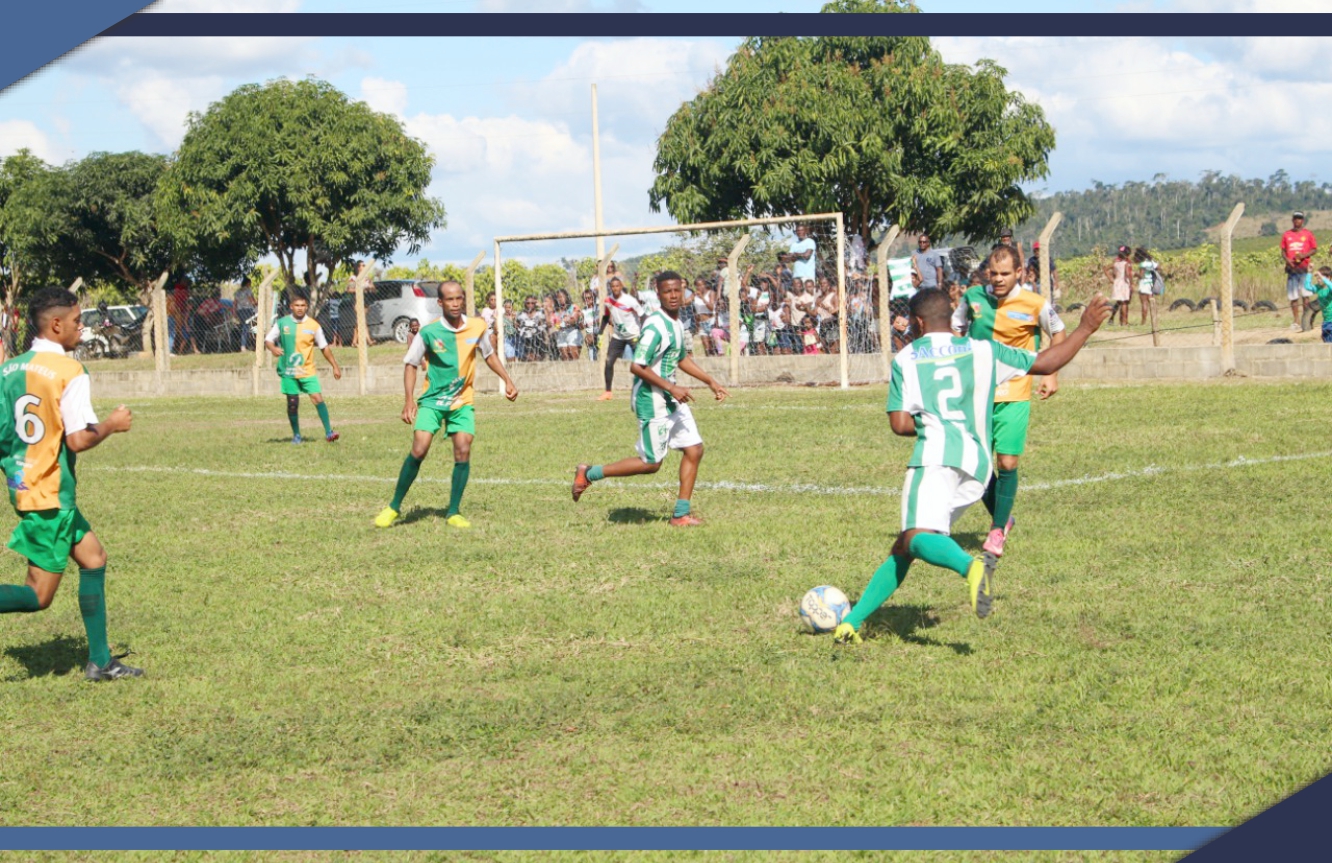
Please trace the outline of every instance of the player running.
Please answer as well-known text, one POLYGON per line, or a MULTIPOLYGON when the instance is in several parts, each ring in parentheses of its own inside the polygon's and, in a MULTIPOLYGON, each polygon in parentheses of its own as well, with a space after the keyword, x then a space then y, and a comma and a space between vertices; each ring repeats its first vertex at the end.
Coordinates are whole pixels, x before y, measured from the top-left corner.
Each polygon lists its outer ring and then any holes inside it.
POLYGON ((77 296, 62 288, 39 290, 30 303, 30 320, 39 333, 30 350, 0 365, 0 401, 9 420, 0 424, 0 464, 7 481, 10 500, 20 519, 7 545, 28 559, 28 573, 25 585, 0 585, 0 613, 35 612, 50 606, 71 556, 80 568, 78 601, 90 649, 84 677, 93 682, 141 676, 143 670, 127 666, 110 653, 107 637, 105 590, 106 552, 76 504, 75 454, 91 449, 114 433, 130 431, 132 412, 122 404, 99 424, 90 401, 90 379, 82 364, 65 355, 79 345, 82 328, 77 296))
POLYGON ((286 397, 288 418, 293 433, 292 444, 302 444, 299 419, 299 394, 308 393, 324 428, 326 442, 332 443, 340 437, 332 428, 314 362, 314 350, 319 348, 332 368, 335 379, 341 379, 342 372, 319 323, 307 314, 309 310, 309 297, 304 291, 295 291, 290 301, 290 314, 278 320, 265 336, 265 346, 278 360, 277 372, 281 380, 281 391, 286 397))
POLYGON ((441 318, 425 326, 413 337, 404 360, 405 403, 401 416, 404 423, 414 425, 412 448, 401 468, 392 502, 374 518, 376 527, 387 528, 399 518, 402 503, 431 447, 435 435, 441 428, 452 439, 454 462, 446 523, 455 528, 471 528, 471 523, 460 514, 460 503, 470 475, 470 449, 475 433, 473 391, 477 352, 506 385, 506 396, 511 402, 518 397, 518 390, 494 352, 485 321, 479 317, 467 318, 464 313, 464 290, 457 281, 445 281, 438 287, 438 301, 442 311, 441 318), (414 397, 418 367, 424 360, 428 365, 428 386, 418 399, 414 397))
POLYGON ((724 400, 729 393, 696 364, 688 354, 688 341, 679 319, 685 288, 684 279, 675 271, 666 271, 657 276, 656 283, 661 309, 648 316, 643 325, 631 367, 635 379, 631 395, 631 406, 639 421, 638 455, 603 466, 577 465, 572 488, 573 499, 576 503, 591 484, 604 478, 657 473, 669 448, 683 451, 679 479, 679 491, 670 525, 679 527, 696 526, 703 522, 691 512, 691 497, 704 447, 688 404, 694 399, 689 390, 676 384, 676 369, 681 370, 708 386, 718 401, 724 400))
MULTIPOLYGON (((1020 255, 1014 246, 999 245, 992 251, 988 261, 990 284, 968 288, 953 314, 952 328, 955 333, 965 332, 969 338, 989 341, 1029 351, 1040 351, 1042 331, 1050 336, 1050 346, 1059 344, 1065 340, 1065 326, 1051 303, 1039 294, 1019 284, 1022 268, 1020 255)), ((1007 537, 1014 524, 1012 514, 1018 483, 1018 461, 1025 448, 1030 416, 1031 376, 1024 375, 996 386, 991 443, 996 465, 995 477, 988 477, 983 501, 992 518, 992 527, 982 549, 997 559, 1002 557, 1007 537)), ((1044 378, 1037 392, 1040 399, 1047 399, 1058 391, 1058 375, 1050 374, 1044 378)))
POLYGON ((1105 299, 1098 294, 1089 304, 1072 336, 1038 354, 996 342, 959 337, 950 331, 951 308, 947 294, 939 289, 922 289, 909 301, 912 331, 924 334, 894 357, 887 407, 893 433, 918 439, 909 463, 902 494, 902 529, 887 560, 878 569, 844 622, 833 631, 836 643, 860 642, 859 625, 888 599, 904 579, 914 558, 954 571, 967 578, 972 608, 980 619, 991 613, 993 568, 966 553, 949 535, 954 521, 984 494, 982 478, 991 475, 990 429, 996 387, 1026 374, 1051 374, 1068 363, 1109 315, 1105 299))

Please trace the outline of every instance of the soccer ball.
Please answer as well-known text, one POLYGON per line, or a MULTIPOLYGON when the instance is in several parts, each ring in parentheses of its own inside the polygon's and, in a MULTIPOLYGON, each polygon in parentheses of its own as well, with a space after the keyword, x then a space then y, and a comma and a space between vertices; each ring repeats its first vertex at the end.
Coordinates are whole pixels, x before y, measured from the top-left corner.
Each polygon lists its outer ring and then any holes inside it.
POLYGON ((851 608, 848 598, 842 591, 835 587, 825 585, 813 588, 806 593, 800 602, 799 613, 803 622, 813 633, 831 632, 845 619, 851 608))

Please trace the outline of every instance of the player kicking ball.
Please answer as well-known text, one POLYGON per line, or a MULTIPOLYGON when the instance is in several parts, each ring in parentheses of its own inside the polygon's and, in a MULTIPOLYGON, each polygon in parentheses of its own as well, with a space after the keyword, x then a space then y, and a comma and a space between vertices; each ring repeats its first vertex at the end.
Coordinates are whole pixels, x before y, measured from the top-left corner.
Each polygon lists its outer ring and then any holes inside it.
POLYGON ((89 659, 84 673, 87 680, 100 681, 142 676, 143 670, 126 666, 110 653, 107 637, 105 589, 106 552, 76 505, 75 454, 94 448, 112 434, 131 430, 132 414, 123 404, 99 423, 91 405, 89 377, 82 364, 65 355, 79 344, 82 329, 77 297, 64 289, 49 288, 39 291, 30 302, 30 319, 39 332, 29 351, 0 365, 0 401, 9 420, 0 424, 0 467, 5 473, 11 502, 20 519, 7 545, 28 559, 28 573, 25 585, 0 585, 0 613, 36 612, 50 607, 70 557, 80 568, 78 602, 88 641, 89 659))
POLYGON ((412 447, 402 466, 392 501, 375 519, 375 526, 389 528, 399 517, 402 503, 431 447, 435 434, 442 429, 452 439, 454 462, 446 523, 453 528, 471 528, 471 523, 460 514, 460 503, 470 475, 470 451, 475 432, 473 399, 476 356, 478 351, 488 366, 505 383, 507 400, 514 401, 518 396, 518 390, 494 352, 484 318, 467 318, 464 313, 465 293, 457 281, 445 281, 438 288, 438 301, 442 311, 441 318, 421 328, 412 340, 404 360, 405 405, 400 418, 414 429, 412 447), (418 368, 423 361, 427 364, 427 387, 418 400, 415 395, 418 368))
POLYGON ((865 619, 889 598, 905 578, 911 563, 917 558, 955 572, 967 579, 972 607, 979 618, 988 617, 992 603, 993 556, 977 559, 965 552, 949 534, 953 523, 968 507, 982 498, 992 469, 991 429, 995 388, 1026 374, 1049 375, 1064 367, 1108 317, 1108 306, 1099 293, 1088 305, 1077 328, 1067 338, 1038 354, 999 343, 954 336, 950 323, 951 310, 948 295, 938 288, 919 291, 909 302, 912 331, 924 334, 897 354, 893 361, 887 409, 892 430, 897 435, 918 438, 909 462, 902 494, 902 529, 887 560, 876 571, 859 600, 833 634, 837 643, 861 642, 858 630, 865 619))
POLYGON ((576 469, 572 489, 573 499, 576 503, 591 484, 606 477, 620 477, 657 473, 669 449, 681 450, 682 454, 679 476, 679 491, 670 525, 678 527, 696 526, 703 522, 691 512, 691 498, 703 452, 703 443, 689 407, 693 397, 688 389, 677 385, 675 373, 678 368, 708 386, 718 401, 724 400, 729 393, 696 364, 687 353, 688 342, 679 319, 684 297, 684 281, 678 273, 666 270, 657 277, 656 283, 661 309, 645 318, 631 368, 635 379, 631 395, 631 406, 639 420, 638 456, 603 465, 580 464, 576 469))
POLYGON ((314 362, 314 350, 320 349, 332 368, 335 379, 341 379, 342 372, 319 323, 307 314, 309 310, 309 296, 303 292, 294 292, 290 301, 290 314, 280 319, 272 326, 265 339, 266 348, 278 359, 277 371, 281 381, 281 391, 286 398, 288 416, 293 435, 292 444, 302 444, 299 419, 299 396, 303 393, 309 394, 324 428, 326 440, 330 444, 340 437, 332 428, 314 362))

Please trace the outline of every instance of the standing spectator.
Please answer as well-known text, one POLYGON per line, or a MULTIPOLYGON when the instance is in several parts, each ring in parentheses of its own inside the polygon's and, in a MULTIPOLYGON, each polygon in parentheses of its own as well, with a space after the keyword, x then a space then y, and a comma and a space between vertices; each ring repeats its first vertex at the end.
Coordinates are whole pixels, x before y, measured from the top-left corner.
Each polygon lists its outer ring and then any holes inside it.
POLYGON ((799 351, 799 343, 791 322, 790 296, 778 285, 773 289, 769 312, 769 321, 774 343, 774 352, 779 355, 789 355, 799 351))
POLYGON ((503 336, 505 360, 510 361, 516 359, 517 355, 516 314, 512 300, 506 299, 503 304, 502 314, 504 323, 503 336))
POLYGON ((261 327, 261 322, 256 321, 253 329, 250 324, 250 319, 256 312, 256 302, 250 278, 242 278, 241 284, 233 296, 233 302, 236 316, 241 325, 240 341, 242 351, 251 350, 255 347, 255 328, 261 327))
POLYGON ((694 282, 692 306, 696 333, 701 337, 705 355, 715 355, 711 337, 712 323, 714 316, 715 301, 711 290, 708 286, 706 279, 699 277, 694 282))
POLYGON ((817 298, 814 292, 814 283, 811 279, 807 281, 796 280, 795 284, 799 292, 793 298, 794 319, 798 320, 803 319, 805 314, 815 315, 817 298))
POLYGON ((1305 217, 1302 212, 1295 212, 1292 216, 1292 229, 1284 233, 1280 245, 1287 278, 1286 288, 1293 319, 1291 330, 1301 331, 1305 328, 1301 319, 1301 305, 1310 309, 1309 298, 1311 294, 1306 286, 1310 270, 1310 260, 1316 250, 1316 241, 1314 235, 1304 227, 1305 217))
POLYGON ((725 354, 724 346, 729 340, 729 328, 730 322, 728 301, 723 290, 718 290, 713 293, 714 307, 713 325, 711 333, 715 356, 721 356, 725 354))
POLYGON ((343 346, 341 331, 341 312, 345 294, 335 289, 330 291, 327 301, 327 311, 332 337, 332 343, 335 348, 343 346))
POLYGON ((497 347, 497 333, 495 323, 497 315, 495 293, 491 290, 486 297, 485 303, 480 312, 480 316, 486 324, 486 336, 491 342, 493 348, 497 347))
POLYGON ((851 279, 847 297, 848 331, 848 352, 853 353, 867 353, 870 349, 870 310, 863 278, 856 277, 851 279))
MULTIPOLYGON (((589 282, 589 288, 594 294, 599 295, 602 291, 601 279, 598 274, 594 273, 589 282)), ((619 276, 617 265, 614 261, 607 262, 606 273, 606 281, 619 276)))
POLYGON ((767 355, 770 330, 769 311, 771 303, 771 294, 766 276, 759 276, 756 281, 750 278, 754 269, 751 264, 746 274, 748 298, 752 317, 751 336, 749 341, 751 354, 767 355))
POLYGON ((1118 312, 1121 326, 1127 326, 1127 310, 1131 297, 1131 287, 1133 276, 1133 266, 1130 259, 1131 249, 1126 245, 1119 245, 1117 252, 1117 256, 1106 270, 1106 275, 1112 282, 1112 290, 1111 299, 1114 303, 1109 320, 1113 322, 1118 312))
POLYGON ((809 229, 803 222, 795 226, 796 240, 791 243, 787 253, 779 255, 779 261, 791 264, 793 279, 812 281, 816 276, 816 257, 817 245, 815 240, 809 236, 809 229))
POLYGON ((555 294, 544 294, 541 299, 541 304, 545 325, 545 337, 542 349, 542 359, 559 359, 558 344, 559 332, 562 325, 562 314, 556 309, 555 294))
POLYGON ((558 323, 557 337, 558 358, 568 361, 580 359, 582 338, 581 331, 581 311, 577 305, 573 304, 567 290, 561 287, 554 295, 553 302, 558 323))
POLYGON ((847 258, 848 268, 851 274, 858 275, 865 273, 867 261, 867 250, 864 238, 857 232, 851 239, 847 246, 847 258))
POLYGON ((613 399, 612 390, 615 362, 621 358, 627 350, 632 350, 640 334, 641 319, 645 316, 643 308, 637 300, 626 292, 620 278, 608 279, 609 292, 604 302, 604 311, 600 327, 603 331, 609 323, 612 331, 605 357, 604 369, 605 389, 598 402, 613 399))
POLYGON ((827 352, 835 354, 840 352, 841 347, 840 342, 839 320, 840 310, 837 289, 826 276, 825 277, 820 280, 821 293, 816 308, 819 334, 827 352))
POLYGON ((598 305, 595 292, 590 289, 583 291, 580 322, 583 344, 587 349, 590 360, 594 361, 598 360, 597 333, 597 319, 598 305))
POLYGON ((538 307, 535 296, 527 295, 524 299, 524 309, 515 316, 517 360, 527 362, 537 360, 545 329, 544 316, 538 307))
POLYGON ((932 248, 931 238, 926 234, 922 233, 918 239, 918 249, 912 253, 913 265, 920 278, 918 289, 931 288, 939 288, 944 281, 943 257, 940 253, 932 248))
POLYGON ((1022 259, 1022 249, 1021 244, 1014 241, 1013 232, 1012 228, 1003 228, 1000 233, 999 240, 995 247, 1002 245, 1015 248, 1018 251, 1019 259, 1022 259))
POLYGON ((803 347, 803 354, 808 355, 816 355, 823 352, 823 346, 813 315, 804 315, 800 328, 803 347))
POLYGON ((187 344, 193 353, 200 353, 190 330, 190 320, 191 316, 189 282, 187 278, 182 277, 173 285, 169 321, 172 330, 169 334, 169 350, 173 353, 184 354, 187 344))
POLYGON ((1138 273, 1138 284, 1137 291, 1141 306, 1141 318, 1140 325, 1146 325, 1149 315, 1149 307, 1155 287, 1154 273, 1159 269, 1159 265, 1145 248, 1139 246, 1134 252, 1134 260, 1138 273))
MULTIPOLYGON (((1027 261, 1027 268, 1034 274, 1029 280, 1037 293, 1041 293, 1039 258, 1040 242, 1035 240, 1032 244, 1032 254, 1027 261)), ((1050 273, 1051 283, 1049 295, 1052 299, 1056 296, 1057 288, 1057 265, 1052 255, 1050 261, 1050 273)))
POLYGON ((656 275, 649 281, 648 287, 641 290, 637 289, 637 279, 635 275, 635 296, 642 309, 642 317, 645 318, 662 308, 655 288, 656 280, 656 275))

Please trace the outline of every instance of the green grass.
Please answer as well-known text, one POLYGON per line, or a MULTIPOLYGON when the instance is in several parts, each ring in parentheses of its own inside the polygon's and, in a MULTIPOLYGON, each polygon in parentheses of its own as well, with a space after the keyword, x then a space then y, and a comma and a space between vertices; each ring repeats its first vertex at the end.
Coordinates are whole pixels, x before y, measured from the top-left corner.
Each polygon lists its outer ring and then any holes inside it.
MULTIPOLYGON (((1319 528, 1332 484, 1325 457, 1223 468, 1221 462, 1324 452, 1326 383, 1133 387, 1066 386, 1052 402, 1036 404, 1014 535, 999 573, 995 615, 975 620, 961 578, 917 562, 904 586, 870 622, 864 646, 835 652, 828 638, 799 633, 795 606, 806 588, 829 582, 857 595, 894 540, 907 441, 892 437, 881 411, 883 390, 746 390, 695 411, 708 446, 700 481, 763 484, 768 492, 701 488, 694 498, 708 525, 681 533, 666 527, 676 456, 657 477, 601 483, 572 505, 566 483, 576 462, 629 455, 636 428, 623 400, 597 405, 587 395, 480 397, 472 477, 463 508, 475 529, 449 530, 439 514, 447 498, 447 447, 437 445, 393 530, 373 529, 409 442, 393 398, 331 401, 342 442, 291 447, 281 400, 139 401, 134 430, 80 459, 80 503, 110 552, 108 595, 112 641, 132 644, 146 679, 92 687, 80 681, 85 652, 72 573, 50 611, 0 619, 0 717, 7 755, 0 776, 0 824, 391 825, 1202 825, 1238 823, 1328 771, 1332 698, 1326 598, 1331 570, 1319 528), (1104 481, 1050 486, 1062 480, 1112 475, 1104 481)), ((986 525, 980 506, 957 525, 963 546, 977 549, 986 525)), ((1098 859, 1170 859, 1164 855, 1107 855, 1098 859)), ((21 561, 9 554, 10 581, 21 578, 21 561)), ((318 424, 307 402, 302 409, 307 432, 318 424)))

